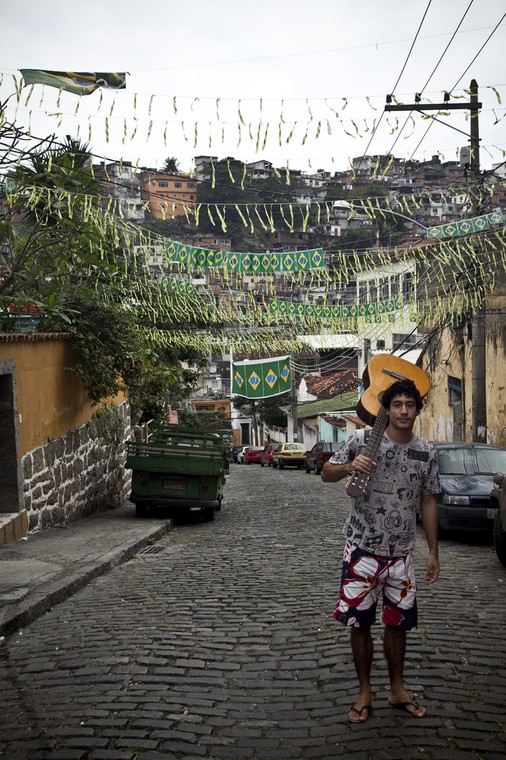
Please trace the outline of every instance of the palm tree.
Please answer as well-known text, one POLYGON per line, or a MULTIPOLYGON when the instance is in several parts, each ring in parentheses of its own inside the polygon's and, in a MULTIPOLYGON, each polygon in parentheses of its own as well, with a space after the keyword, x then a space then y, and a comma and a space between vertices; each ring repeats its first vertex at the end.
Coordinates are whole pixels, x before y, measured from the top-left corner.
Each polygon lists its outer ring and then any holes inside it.
POLYGON ((168 157, 165 162, 162 168, 162 171, 173 174, 179 174, 180 172, 179 165, 179 161, 174 157, 168 157))

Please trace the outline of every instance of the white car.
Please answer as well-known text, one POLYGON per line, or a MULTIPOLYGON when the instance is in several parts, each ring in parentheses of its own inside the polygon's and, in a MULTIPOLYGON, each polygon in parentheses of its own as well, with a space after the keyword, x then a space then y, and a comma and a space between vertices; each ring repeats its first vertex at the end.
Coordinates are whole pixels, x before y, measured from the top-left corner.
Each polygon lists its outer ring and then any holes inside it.
POLYGON ((249 447, 245 446, 238 452, 237 457, 237 463, 240 464, 244 464, 244 456, 249 447))

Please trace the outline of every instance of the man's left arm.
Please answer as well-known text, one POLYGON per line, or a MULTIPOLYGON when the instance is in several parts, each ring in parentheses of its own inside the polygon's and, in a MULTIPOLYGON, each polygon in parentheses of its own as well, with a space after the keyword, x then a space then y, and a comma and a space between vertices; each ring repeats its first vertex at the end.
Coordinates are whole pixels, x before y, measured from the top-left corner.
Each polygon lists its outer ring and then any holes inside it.
POLYGON ((433 583, 438 580, 439 572, 438 539, 438 518, 437 505, 435 495, 431 494, 422 494, 420 506, 421 519, 429 551, 427 561, 427 572, 425 576, 426 583, 433 583))

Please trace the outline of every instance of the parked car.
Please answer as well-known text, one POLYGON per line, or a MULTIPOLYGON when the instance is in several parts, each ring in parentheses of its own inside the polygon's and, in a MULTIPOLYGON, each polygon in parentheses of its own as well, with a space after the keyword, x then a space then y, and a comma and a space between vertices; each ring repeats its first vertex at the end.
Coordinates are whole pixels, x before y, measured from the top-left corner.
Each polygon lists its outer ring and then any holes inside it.
POLYGON ((292 442, 288 442, 284 443, 281 443, 278 448, 273 454, 272 461, 273 469, 278 467, 282 469, 286 466, 296 466, 299 470, 304 464, 306 453, 305 447, 302 443, 292 442))
POLYGON ((250 446, 245 453, 243 459, 243 463, 248 465, 254 463, 260 463, 260 458, 263 451, 263 447, 250 446))
POLYGON ((239 462, 238 461, 237 456, 238 458, 238 454, 242 451, 244 447, 241 445, 234 445, 231 452, 232 456, 232 461, 235 463, 239 462))
POLYGON ((264 448, 260 458, 260 463, 262 467, 266 466, 272 466, 272 460, 273 454, 277 449, 279 447, 279 443, 268 443, 264 448))
POLYGON ((307 474, 314 470, 316 475, 320 475, 325 462, 329 460, 331 456, 341 448, 342 444, 341 442, 330 442, 320 441, 314 445, 312 449, 306 454, 305 461, 305 470, 307 474))
POLYGON ((247 446, 243 446, 237 455, 237 463, 239 464, 243 464, 244 462, 244 457, 249 447, 247 446))
POLYGON ((498 507, 497 502, 491 502, 491 493, 494 483, 494 475, 499 472, 506 472, 506 449, 492 445, 473 443, 435 443, 440 471, 441 491, 437 498, 439 526, 441 530, 449 530, 491 532, 498 507))
POLYGON ((494 477, 494 487, 491 493, 491 502, 492 506, 497 508, 494 520, 494 544, 497 556, 501 564, 506 567, 506 478, 503 472, 498 472, 494 477))

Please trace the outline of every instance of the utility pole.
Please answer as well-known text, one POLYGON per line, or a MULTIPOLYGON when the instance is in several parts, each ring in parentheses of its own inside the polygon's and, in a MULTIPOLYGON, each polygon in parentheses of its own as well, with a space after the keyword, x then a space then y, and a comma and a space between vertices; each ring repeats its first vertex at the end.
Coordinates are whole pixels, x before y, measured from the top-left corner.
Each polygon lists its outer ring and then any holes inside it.
MULTIPOLYGON (((477 306, 474 311, 471 322, 472 337, 472 351, 471 355, 472 373, 472 436, 473 442, 487 442, 486 374, 485 329, 485 314, 482 278, 476 272, 477 283, 481 292, 477 306)), ((478 87, 477 82, 473 79, 470 86, 470 100, 473 106, 470 112, 470 145, 471 149, 470 168, 472 180, 478 182, 480 175, 480 155, 478 87)), ((476 193, 472 198, 473 208, 473 215, 478 216, 481 210, 478 206, 478 197, 476 193)))
MULTIPOLYGON (((472 341, 471 363, 472 367, 472 442, 487 442, 486 374, 485 335, 485 311, 483 303, 483 282, 479 274, 475 273, 480 296, 479 306, 475 308, 471 319, 472 341)), ((429 111, 468 110, 470 115, 470 171, 473 182, 477 182, 480 176, 479 111, 483 105, 478 100, 478 84, 474 78, 469 85, 470 98, 468 102, 458 103, 449 103, 449 95, 445 95, 445 103, 424 105, 415 97, 416 102, 412 104, 399 104, 391 105, 392 97, 388 96, 384 111, 429 111)), ((476 193, 472 197, 473 215, 479 215, 480 211, 476 193)))
POLYGON ((292 356, 290 357, 291 375, 292 373, 291 401, 292 430, 292 440, 296 443, 298 440, 298 429, 297 406, 297 391, 296 384, 295 373, 293 365, 292 356))

